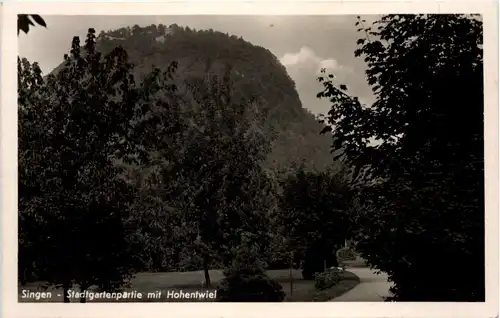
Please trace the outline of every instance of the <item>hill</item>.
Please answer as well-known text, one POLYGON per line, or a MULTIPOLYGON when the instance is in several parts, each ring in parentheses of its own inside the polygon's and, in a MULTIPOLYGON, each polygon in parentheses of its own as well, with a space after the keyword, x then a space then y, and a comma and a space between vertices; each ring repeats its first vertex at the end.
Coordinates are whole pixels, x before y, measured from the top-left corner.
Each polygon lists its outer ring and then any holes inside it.
POLYGON ((97 48, 106 54, 117 46, 122 46, 128 52, 130 61, 135 65, 135 76, 140 79, 154 67, 165 68, 173 61, 179 62, 177 71, 189 84, 196 85, 205 74, 221 74, 227 64, 232 67, 231 77, 234 82, 235 92, 249 98, 255 95, 264 100, 263 112, 268 114, 268 123, 276 128, 277 133, 272 152, 268 157, 266 165, 273 168, 284 168, 303 161, 308 169, 323 170, 332 164, 332 157, 330 153, 331 137, 319 134, 323 127, 310 112, 303 108, 293 80, 289 76, 285 68, 269 50, 252 44, 239 37, 212 30, 197 30, 175 25, 166 26, 161 24, 144 27, 136 26, 101 32, 97 38, 97 48))

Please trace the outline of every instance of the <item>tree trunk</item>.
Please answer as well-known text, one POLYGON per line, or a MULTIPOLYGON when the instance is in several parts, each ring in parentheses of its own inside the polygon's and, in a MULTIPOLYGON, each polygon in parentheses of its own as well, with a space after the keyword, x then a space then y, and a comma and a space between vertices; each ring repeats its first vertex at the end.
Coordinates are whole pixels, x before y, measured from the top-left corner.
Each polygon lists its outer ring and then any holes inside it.
POLYGON ((70 284, 68 283, 64 283, 63 286, 63 302, 66 303, 70 303, 70 300, 68 296, 68 292, 70 288, 70 284))
POLYGON ((205 286, 208 288, 212 287, 211 286, 211 284, 209 272, 209 257, 207 256, 205 256, 203 260, 203 265, 205 280, 205 286))

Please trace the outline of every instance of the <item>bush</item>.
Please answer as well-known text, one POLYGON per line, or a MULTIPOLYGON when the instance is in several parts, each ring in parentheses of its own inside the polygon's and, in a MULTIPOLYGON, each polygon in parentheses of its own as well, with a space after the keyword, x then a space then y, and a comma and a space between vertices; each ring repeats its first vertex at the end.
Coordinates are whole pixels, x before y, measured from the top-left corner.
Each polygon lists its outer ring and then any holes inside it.
POLYGON ((270 278, 265 273, 261 261, 256 257, 256 253, 247 247, 244 247, 239 249, 231 267, 224 271, 225 278, 220 283, 218 289, 219 300, 226 302, 280 302, 284 300, 285 296, 281 284, 270 278))
POLYGON ((323 290, 328 289, 336 285, 340 280, 340 270, 336 268, 330 268, 325 271, 321 273, 317 273, 315 276, 316 281, 315 284, 315 288, 318 290, 323 290))
POLYGON ((341 248, 343 249, 339 249, 337 253, 337 256, 340 261, 347 260, 355 260, 356 258, 356 254, 353 249, 349 248, 341 248))

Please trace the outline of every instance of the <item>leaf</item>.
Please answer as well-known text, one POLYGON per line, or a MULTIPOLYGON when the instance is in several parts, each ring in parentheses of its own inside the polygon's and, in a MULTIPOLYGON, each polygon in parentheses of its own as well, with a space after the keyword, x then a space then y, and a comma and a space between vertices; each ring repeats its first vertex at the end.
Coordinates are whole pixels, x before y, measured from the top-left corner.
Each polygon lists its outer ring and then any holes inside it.
POLYGON ((27 34, 29 31, 29 26, 31 22, 28 17, 27 15, 18 15, 18 22, 17 20, 18 26, 18 35, 20 30, 27 34))
POLYGON ((365 43, 366 39, 361 38, 359 39, 358 39, 356 43, 358 44, 356 45, 363 45, 365 43))
POLYGON ((32 17, 34 21, 38 24, 44 27, 48 27, 47 26, 43 18, 39 15, 31 15, 31 19, 32 17))
POLYGON ((343 84, 339 85, 340 90, 347 91, 347 86, 343 84))
POLYGON ((331 132, 332 131, 332 127, 328 126, 325 127, 321 130, 320 134, 324 134, 328 132, 331 132))

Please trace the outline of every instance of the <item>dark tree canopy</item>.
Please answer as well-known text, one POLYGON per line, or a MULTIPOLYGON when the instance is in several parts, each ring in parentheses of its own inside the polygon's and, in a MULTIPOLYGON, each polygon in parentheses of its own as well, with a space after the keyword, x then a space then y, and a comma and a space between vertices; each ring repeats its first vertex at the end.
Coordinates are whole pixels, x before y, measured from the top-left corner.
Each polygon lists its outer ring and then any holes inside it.
POLYGON ((388 15, 368 28, 361 19, 357 24, 362 35, 354 56, 363 57, 368 67, 366 74, 377 100, 373 105, 361 105, 357 98, 349 95, 345 86, 333 84, 333 75, 319 77, 325 88, 317 96, 330 100, 332 107, 325 120, 333 129, 333 147, 342 151, 347 163, 362 172, 356 177, 369 185, 361 190, 354 206, 359 228, 359 249, 372 266, 388 273, 394 284, 395 300, 448 301, 484 301, 484 203, 483 90, 482 23, 477 17, 458 15, 388 15), (466 268, 468 273, 458 279, 453 271, 447 270, 448 266, 466 268))
POLYGON ((339 265, 336 256, 336 252, 350 234, 351 225, 348 213, 349 191, 343 170, 335 174, 329 171, 318 173, 305 171, 303 165, 282 181, 282 193, 280 197, 280 215, 278 222, 288 243, 288 250, 299 254, 305 262, 304 278, 312 279, 315 272, 323 272, 325 261, 328 267, 339 265))
POLYGON ((157 125, 147 126, 140 134, 146 140, 155 141, 143 143, 150 152, 163 159, 158 165, 157 182, 162 201, 177 212, 176 224, 184 227, 183 236, 187 242, 194 242, 190 252, 201 256, 206 266, 210 265, 214 258, 228 264, 227 257, 231 255, 231 249, 239 244, 241 232, 252 232, 260 239, 257 232, 268 233, 264 222, 269 210, 273 208, 273 194, 262 165, 270 148, 270 141, 264 131, 258 124, 258 115, 254 113, 254 104, 259 101, 235 100, 231 95, 231 82, 229 77, 222 78, 209 74, 196 86, 207 88, 194 92, 189 89, 183 96, 177 95, 177 102, 167 101, 163 98, 155 105, 160 106, 155 113, 156 122, 166 123, 161 130, 169 128, 158 137, 159 129, 157 125))
POLYGON ((30 64, 26 59, 18 59, 19 156, 19 269, 21 273, 34 273, 36 278, 67 287, 73 282, 84 288, 95 285, 108 290, 119 286, 141 267, 140 249, 135 238, 134 224, 129 224, 129 205, 134 197, 133 191, 120 176, 124 171, 113 162, 116 157, 126 161, 136 157, 130 133, 139 97, 125 50, 117 48, 105 56, 95 50, 94 29, 90 29, 82 52, 78 36, 73 39, 71 53, 66 59, 64 68, 55 75, 50 75, 44 81, 37 63, 30 64))

